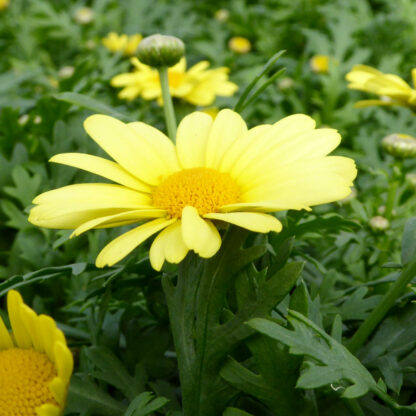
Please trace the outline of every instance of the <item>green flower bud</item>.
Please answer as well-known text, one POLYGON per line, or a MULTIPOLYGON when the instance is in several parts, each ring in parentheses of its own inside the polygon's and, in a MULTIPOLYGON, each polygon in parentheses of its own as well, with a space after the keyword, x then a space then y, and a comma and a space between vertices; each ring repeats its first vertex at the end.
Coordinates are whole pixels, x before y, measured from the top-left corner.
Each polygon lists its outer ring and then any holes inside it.
POLYGON ((416 139, 410 135, 402 134, 395 133, 390 135, 383 138, 382 143, 382 147, 384 151, 394 157, 399 159, 412 158, 416 157, 416 139))
POLYGON ((157 34, 144 38, 139 45, 137 52, 138 59, 145 64, 156 68, 165 66, 169 67, 175 65, 183 57, 185 50, 185 45, 179 38, 172 36, 168 36, 157 34))
POLYGON ((390 223, 389 222, 385 217, 380 216, 376 216, 372 218, 371 218, 369 222, 369 225, 371 229, 375 232, 381 232, 385 231, 390 227, 390 223))

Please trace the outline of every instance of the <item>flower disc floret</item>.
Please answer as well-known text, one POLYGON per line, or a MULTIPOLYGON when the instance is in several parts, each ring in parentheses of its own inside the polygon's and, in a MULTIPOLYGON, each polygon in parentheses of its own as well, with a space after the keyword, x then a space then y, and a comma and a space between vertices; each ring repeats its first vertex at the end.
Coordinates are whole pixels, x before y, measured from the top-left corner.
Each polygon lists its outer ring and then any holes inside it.
POLYGON ((226 173, 222 173, 210 168, 192 168, 177 172, 165 179, 153 193, 153 205, 166 210, 172 218, 180 218, 182 214, 182 210, 187 206, 191 206, 197 209, 199 215, 203 215, 210 213, 218 212, 221 206, 239 202, 240 195, 240 191, 234 180, 226 173))
POLYGON ((31 349, 12 348, 6 350, 0 351, 0 414, 10 416, 36 416, 36 411, 34 410, 44 404, 48 404, 58 405, 49 388, 49 384, 57 374, 55 367, 45 354, 31 349))

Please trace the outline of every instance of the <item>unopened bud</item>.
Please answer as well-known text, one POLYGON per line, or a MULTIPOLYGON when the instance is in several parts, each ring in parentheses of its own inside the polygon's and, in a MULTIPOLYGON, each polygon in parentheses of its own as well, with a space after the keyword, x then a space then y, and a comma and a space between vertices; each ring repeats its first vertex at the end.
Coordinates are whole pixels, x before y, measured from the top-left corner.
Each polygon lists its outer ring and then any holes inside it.
POLYGON ((376 232, 380 232, 384 231, 388 229, 390 225, 389 220, 384 217, 380 216, 376 216, 372 218, 371 218, 369 222, 369 225, 372 230, 376 232))
POLYGON ((294 81, 292 78, 288 77, 283 77, 285 78, 280 79, 277 83, 278 88, 283 91, 290 89, 294 86, 294 81))
POLYGON ((221 23, 222 23, 226 22, 229 18, 230 13, 229 12, 227 9, 220 9, 216 11, 214 16, 217 21, 221 23))
POLYGON ((87 7, 82 7, 78 9, 77 9, 75 13, 74 18, 76 22, 83 25, 91 23, 94 18, 94 12, 91 8, 87 7))
POLYGON ((138 48, 137 53, 138 59, 145 64, 156 68, 165 66, 169 67, 175 65, 183 57, 185 50, 185 44, 177 37, 158 34, 144 38, 141 42, 138 48))
POLYGON ((388 136, 384 137, 381 144, 384 151, 394 157, 399 159, 412 158, 416 157, 416 139, 410 135, 402 134, 395 133, 388 136))

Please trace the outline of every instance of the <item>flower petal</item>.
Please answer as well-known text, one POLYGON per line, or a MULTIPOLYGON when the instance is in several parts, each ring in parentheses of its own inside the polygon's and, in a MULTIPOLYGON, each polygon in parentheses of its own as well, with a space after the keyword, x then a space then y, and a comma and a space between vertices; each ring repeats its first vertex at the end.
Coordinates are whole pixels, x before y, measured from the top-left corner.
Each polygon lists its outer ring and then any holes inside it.
POLYGON ((195 112, 186 116, 185 116, 178 126, 176 146, 178 158, 182 167, 186 169, 205 166, 205 154, 207 141, 213 121, 209 115, 201 112, 195 112))
POLYGON ((116 238, 116 239, 107 244, 99 254, 96 260, 96 266, 98 267, 111 266, 119 261, 129 254, 133 250, 144 241, 151 236, 169 225, 176 221, 176 219, 171 219, 167 220, 163 218, 160 218, 144 224, 129 231, 116 238))
POLYGON ((36 414, 38 416, 60 416, 61 412, 61 410, 55 405, 51 404, 47 403, 49 404, 44 404, 39 407, 35 408, 36 414))
POLYGON ((151 126, 141 122, 134 122, 126 124, 130 127, 135 131, 137 135, 141 136, 142 139, 147 141, 147 142, 159 156, 163 161, 164 164, 169 167, 170 173, 174 173, 180 169, 177 156, 176 155, 176 150, 174 145, 170 139, 167 136, 157 129, 151 126))
POLYGON ((118 164, 109 160, 99 157, 87 154, 73 153, 64 153, 53 156, 49 161, 51 162, 62 164, 78 168, 96 174, 120 184, 139 191, 148 193, 152 191, 150 187, 133 176, 118 164))
POLYGON ((278 219, 271 215, 261 213, 247 212, 235 212, 233 213, 211 213, 204 215, 204 218, 214 219, 224 221, 255 232, 263 233, 267 233, 271 231, 280 232, 282 228, 282 225, 278 219))
POLYGON ((8 330, 5 325, 3 320, 0 315, 0 352, 1 350, 10 349, 14 347, 14 346, 13 342, 8 330))
POLYGON ((183 260, 189 251, 182 238, 181 221, 178 221, 161 231, 155 239, 150 249, 149 255, 152 266, 155 270, 160 271, 165 260, 171 263, 177 264, 183 260))
POLYGON ((239 114, 230 110, 226 109, 219 112, 212 125, 207 142, 206 153, 206 160, 205 167, 217 169, 219 167, 224 156, 224 155, 233 143, 246 133, 247 127, 244 121, 239 114))
POLYGON ((7 298, 7 305, 9 318, 13 333, 13 337, 18 348, 28 348, 32 347, 32 343, 30 335, 27 332, 22 317, 21 311, 23 303, 22 297, 18 292, 14 290, 9 290, 7 298))
POLYGON ((221 238, 218 231, 210 221, 202 219, 195 208, 187 205, 182 212, 181 228, 183 240, 188 249, 192 250, 204 258, 213 257, 219 249, 221 245, 221 238))
POLYGON ((105 228, 118 226, 130 224, 135 222, 139 222, 140 220, 152 218, 152 219, 166 216, 166 211, 161 209, 145 209, 143 210, 138 210, 128 211, 112 215, 101 217, 95 218, 91 220, 84 223, 75 229, 71 236, 78 236, 83 233, 91 229, 96 228, 105 228))
POLYGON ((169 170, 160 157, 153 149, 146 140, 139 135, 130 127, 124 123, 112 117, 104 115, 94 115, 87 118, 84 123, 84 127, 88 133, 97 143, 101 147, 118 163, 129 172, 141 180, 152 185, 158 185, 161 175, 169 174, 169 170))
POLYGON ((62 342, 59 341, 54 343, 54 350, 53 350, 58 377, 65 381, 69 381, 73 370, 74 361, 73 363, 73 357, 70 351, 66 345, 62 342))

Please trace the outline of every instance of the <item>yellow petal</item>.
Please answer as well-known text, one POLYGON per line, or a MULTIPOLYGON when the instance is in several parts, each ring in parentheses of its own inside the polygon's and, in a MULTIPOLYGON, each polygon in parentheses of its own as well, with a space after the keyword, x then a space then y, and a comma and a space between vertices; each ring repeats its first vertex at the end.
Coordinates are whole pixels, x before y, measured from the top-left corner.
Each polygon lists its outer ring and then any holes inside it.
POLYGON ((207 114, 200 112, 195 112, 186 116, 185 116, 178 126, 177 135, 177 140, 176 145, 178 158, 183 169, 186 169, 205 166, 205 155, 207 139, 213 122, 212 118, 207 114))
POLYGON ((217 169, 220 165, 224 155, 233 143, 246 133, 247 129, 246 124, 239 114, 227 109, 226 109, 219 112, 212 125, 207 142, 206 153, 206 167, 217 169))
POLYGON ((181 225, 182 237, 185 244, 189 249, 194 251, 202 257, 206 258, 213 257, 219 249, 221 245, 221 238, 216 228, 210 221, 202 219, 195 208, 187 205, 182 212, 182 218, 181 225))
POLYGON ((105 246, 96 259, 96 266, 98 267, 111 266, 121 260, 139 245, 151 236, 169 225, 176 221, 176 219, 165 220, 163 217, 144 224, 123 234, 105 246))
POLYGON ((161 209, 152 209, 150 210, 140 210, 128 211, 113 215, 101 217, 96 218, 90 221, 84 223, 75 229, 71 236, 78 236, 83 233, 91 229, 96 228, 102 228, 113 227, 121 225, 126 225, 132 223, 137 222, 143 219, 158 218, 166 216, 166 211, 161 209))
POLYGON ((36 313, 30 308, 24 304, 22 306, 22 312, 21 312, 27 333, 30 335, 32 344, 35 350, 39 352, 44 352, 42 340, 40 338, 38 323, 38 317, 36 313))
POLYGON ((141 180, 152 185, 158 185, 161 175, 169 174, 168 167, 164 165, 163 161, 148 143, 130 127, 124 123, 112 117, 101 115, 94 115, 87 118, 84 123, 84 126, 89 135, 118 163, 129 172, 141 180))
POLYGON ((204 218, 214 219, 224 221, 238 226, 255 232, 263 233, 267 233, 271 231, 280 232, 282 228, 282 225, 279 220, 272 216, 267 214, 250 212, 236 212, 232 213, 211 213, 204 215, 204 218))
POLYGON ((71 376, 73 369, 73 357, 70 351, 66 345, 62 342, 55 342, 54 345, 54 350, 53 350, 58 377, 62 379, 64 382, 68 382, 71 376))
POLYGON ((118 164, 109 160, 99 157, 87 154, 73 153, 64 153, 53 156, 49 161, 55 163, 63 164, 85 170, 92 173, 96 174, 127 187, 135 189, 139 191, 148 193, 152 191, 150 187, 133 176, 118 164))
POLYGON ((17 291, 11 290, 8 292, 7 301, 8 313, 14 337, 17 347, 22 348, 28 348, 32 347, 31 337, 27 332, 22 317, 21 313, 23 302, 21 295, 17 291))
POLYGON ((154 152, 158 154, 160 158, 162 158, 165 165, 169 167, 170 173, 174 173, 180 169, 176 153, 175 147, 170 139, 164 134, 157 129, 151 126, 141 122, 133 122, 128 124, 137 134, 151 146, 154 152))
POLYGON ((14 345, 11 337, 0 315, 0 351, 2 350, 9 349, 13 348, 14 345))
POLYGON ((43 345, 43 350, 50 360, 55 363, 54 347, 55 331, 57 331, 56 325, 54 320, 50 317, 46 315, 40 315, 38 318, 38 324, 40 337, 42 341, 43 345))
POLYGON ((171 263, 175 263, 176 264, 183 260, 188 252, 188 248, 183 241, 181 229, 181 221, 176 221, 175 223, 166 228, 161 232, 158 235, 155 239, 150 249, 149 255, 152 266, 155 270, 160 271, 165 260, 171 263))
POLYGON ((231 212, 238 212, 242 211, 253 212, 275 212, 289 210, 289 209, 302 210, 300 209, 310 210, 310 207, 304 203, 297 201, 288 201, 283 198, 277 199, 273 200, 265 200, 254 202, 247 202, 225 205, 220 208, 220 212, 226 213, 231 212))
POLYGON ((51 392, 54 398, 58 404, 64 404, 66 398, 67 390, 67 383, 62 380, 61 378, 57 377, 56 377, 50 382, 49 387, 49 389, 51 392))
POLYGON ((56 406, 52 404, 44 404, 39 407, 35 409, 36 413, 37 416, 60 416, 61 412, 61 410, 56 406))

